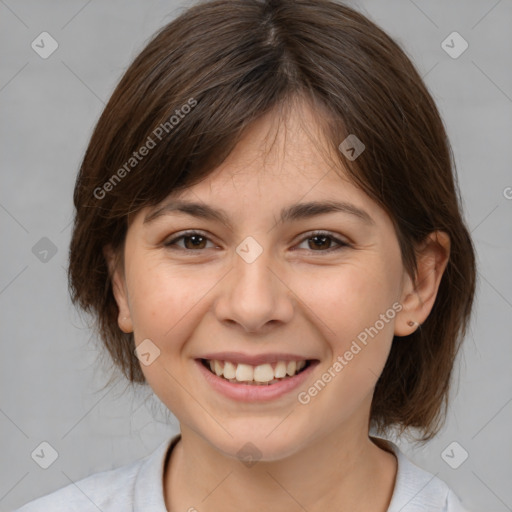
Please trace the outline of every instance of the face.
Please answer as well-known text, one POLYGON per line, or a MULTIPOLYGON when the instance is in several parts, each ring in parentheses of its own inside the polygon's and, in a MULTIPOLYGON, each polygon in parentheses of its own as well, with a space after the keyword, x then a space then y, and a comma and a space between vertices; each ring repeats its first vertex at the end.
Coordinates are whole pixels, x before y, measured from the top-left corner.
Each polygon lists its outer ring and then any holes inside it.
POLYGON ((225 162, 200 183, 163 201, 160 205, 140 211, 130 225, 126 236, 124 269, 114 274, 114 290, 119 309, 119 326, 126 332, 133 331, 136 345, 144 348, 141 366, 149 385, 185 428, 194 432, 222 453, 233 456, 249 441, 259 448, 263 460, 278 460, 330 435, 367 436, 369 411, 374 387, 386 361, 394 334, 405 335, 402 301, 410 289, 392 222, 385 212, 363 192, 350 183, 334 159, 325 158, 326 146, 309 109, 293 112, 279 130, 272 114, 257 120, 225 162), (186 203, 199 203, 207 208, 181 211, 169 206, 178 199, 186 203), (215 375, 203 365, 203 360, 218 360, 217 369, 241 384, 215 375), (345 203, 345 208, 301 208, 296 206, 311 203, 345 203), (270 384, 256 385, 253 380, 274 381, 270 384), (221 215, 205 215, 212 209, 221 215), (282 377, 287 370, 295 376, 282 377))

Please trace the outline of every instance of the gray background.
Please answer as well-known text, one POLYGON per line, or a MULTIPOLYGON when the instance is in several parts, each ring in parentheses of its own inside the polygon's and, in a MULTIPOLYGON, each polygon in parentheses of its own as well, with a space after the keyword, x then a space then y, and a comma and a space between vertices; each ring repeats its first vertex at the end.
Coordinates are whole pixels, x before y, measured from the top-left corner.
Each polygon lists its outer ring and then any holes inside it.
MULTIPOLYGON (((6 511, 97 471, 114 468, 144 456, 179 429, 176 421, 149 389, 128 392, 123 382, 102 390, 108 376, 97 360, 97 344, 85 322, 69 303, 65 272, 72 214, 72 191, 77 170, 94 125, 121 74, 155 31, 180 13, 188 3, 175 1, 51 1, 1 0, 0 5, 0 64, 1 152, 0 224, 1 228, 0 311, 2 353, 0 377, 0 511, 6 511), (45 471, 32 460, 31 453, 45 440, 58 451, 58 459, 45 471), (48 59, 42 59, 30 46, 42 31, 48 31, 60 46, 48 59), (41 252, 50 245, 41 238, 49 238, 58 252, 41 252)), ((451 1, 367 0, 352 3, 398 40, 419 68, 444 118, 454 150, 466 217, 478 252, 479 280, 474 319, 459 360, 447 424, 438 438, 419 449, 403 440, 400 445, 414 462, 445 480, 472 511, 512 511, 512 396, 510 319, 512 315, 512 199, 512 148, 512 34, 512 0, 451 1), (456 60, 446 53, 440 43, 456 30, 470 45, 456 60), (454 470, 440 456, 453 440, 460 444, 449 454, 457 461, 465 449, 470 457, 454 470)))

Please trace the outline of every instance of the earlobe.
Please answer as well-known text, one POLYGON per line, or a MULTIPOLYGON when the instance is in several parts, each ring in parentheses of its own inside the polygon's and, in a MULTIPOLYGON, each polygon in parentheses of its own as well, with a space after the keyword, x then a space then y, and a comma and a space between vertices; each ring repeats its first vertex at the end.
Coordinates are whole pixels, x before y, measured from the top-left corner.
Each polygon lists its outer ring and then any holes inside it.
POLYGON ((431 311, 434 304, 442 277, 449 260, 450 250, 450 240, 447 232, 437 231, 430 234, 416 251, 417 263, 417 274, 414 280, 406 273, 406 284, 403 290, 403 299, 401 303, 403 307, 396 319, 395 326, 395 336, 406 336, 412 334, 424 323, 431 311))
POLYGON ((126 286, 123 270, 119 264, 119 262, 115 253, 110 245, 109 245, 104 248, 103 253, 107 263, 109 271, 109 277, 111 280, 113 294, 118 307, 118 323, 119 327, 123 332, 128 333, 134 332, 132 323, 126 286))

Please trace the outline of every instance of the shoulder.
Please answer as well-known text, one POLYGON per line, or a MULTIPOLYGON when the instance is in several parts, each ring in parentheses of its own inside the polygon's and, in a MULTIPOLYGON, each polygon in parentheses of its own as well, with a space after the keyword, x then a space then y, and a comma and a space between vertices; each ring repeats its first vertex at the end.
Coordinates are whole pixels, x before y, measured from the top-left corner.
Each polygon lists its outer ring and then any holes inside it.
POLYGON ((142 462, 137 462, 115 469, 96 473, 44 496, 29 502, 14 512, 36 512, 50 510, 54 512, 75 511, 101 511, 127 510, 131 509, 131 498, 134 481, 142 462), (113 499, 114 495, 116 507, 113 507, 113 499))
POLYGON ((397 458, 398 464, 395 486, 388 512, 469 512, 462 504, 458 497, 443 480, 417 466, 406 457, 396 444, 379 438, 379 442, 384 444, 391 449, 397 458))
POLYGON ((135 505, 137 501, 142 500, 152 501, 155 505, 154 510, 160 510, 159 506, 163 505, 163 483, 162 479, 165 456, 173 439, 161 443, 156 450, 148 456, 126 465, 115 469, 98 472, 46 495, 29 502, 13 512, 40 512, 44 511, 61 512, 99 512, 119 512, 129 510, 136 510, 135 505))

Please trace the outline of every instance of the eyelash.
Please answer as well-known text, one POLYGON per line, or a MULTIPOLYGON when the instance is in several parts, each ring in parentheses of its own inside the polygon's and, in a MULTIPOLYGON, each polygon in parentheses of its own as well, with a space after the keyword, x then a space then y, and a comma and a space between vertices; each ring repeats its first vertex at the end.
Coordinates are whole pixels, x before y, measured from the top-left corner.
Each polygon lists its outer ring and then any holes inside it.
MULTIPOLYGON (((351 245, 333 236, 330 232, 320 231, 316 231, 311 233, 306 237, 300 240, 299 244, 304 242, 317 236, 322 236, 330 238, 334 242, 338 244, 338 247, 330 248, 326 250, 305 250, 310 253, 321 253, 319 252, 330 253, 350 246, 351 245)), ((211 241, 203 232, 192 230, 184 232, 177 237, 164 243, 164 246, 172 250, 184 251, 190 253, 201 252, 207 249, 192 250, 183 248, 178 249, 171 247, 179 240, 193 236, 198 235, 211 241)))

